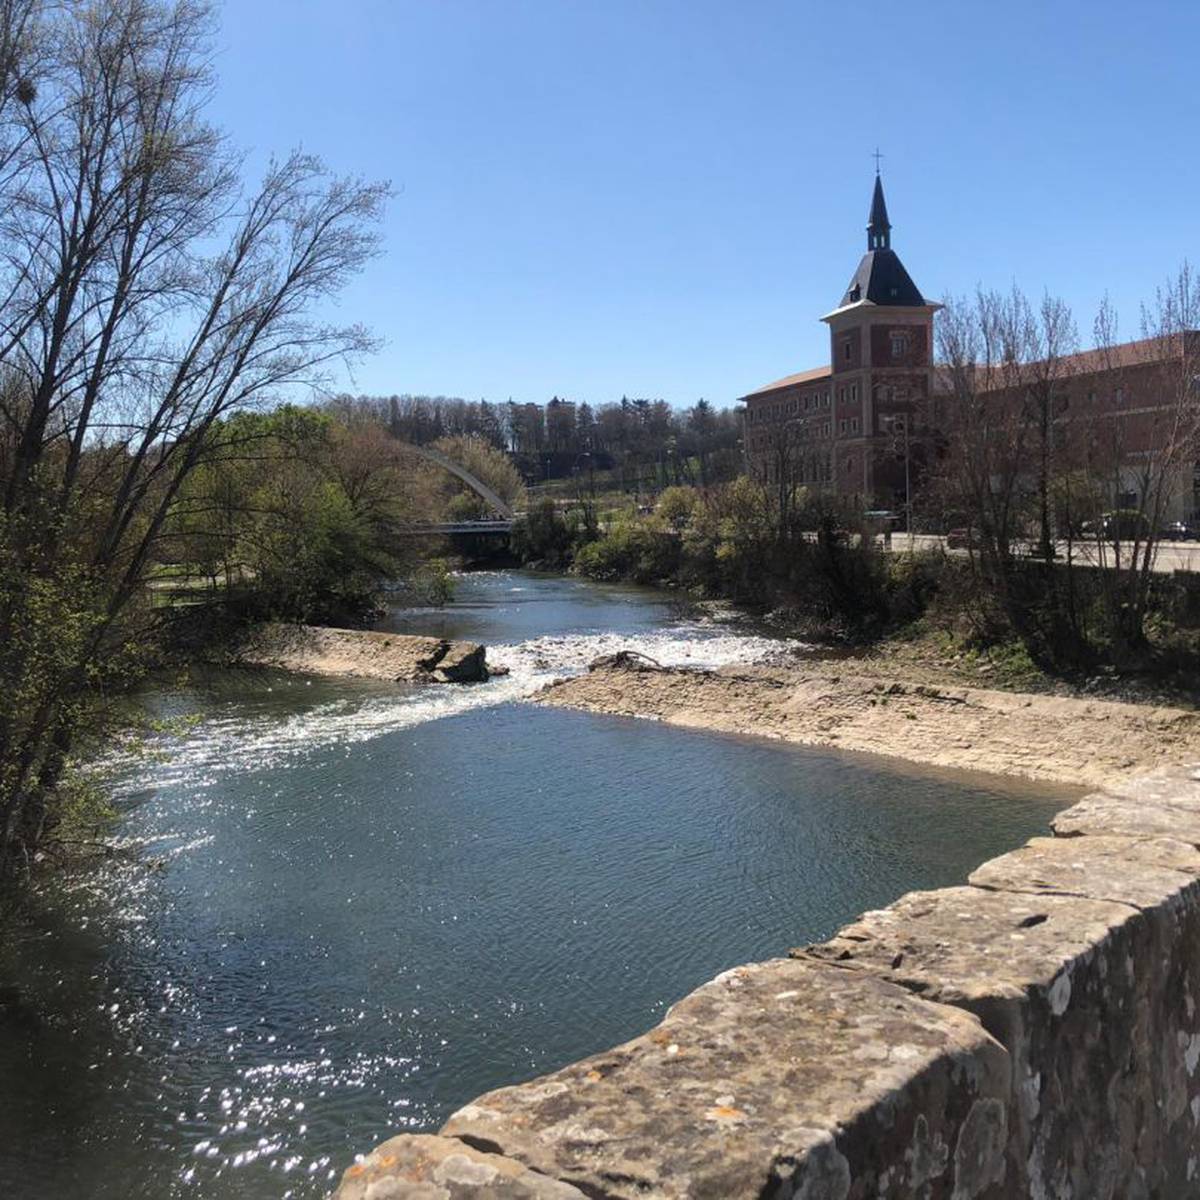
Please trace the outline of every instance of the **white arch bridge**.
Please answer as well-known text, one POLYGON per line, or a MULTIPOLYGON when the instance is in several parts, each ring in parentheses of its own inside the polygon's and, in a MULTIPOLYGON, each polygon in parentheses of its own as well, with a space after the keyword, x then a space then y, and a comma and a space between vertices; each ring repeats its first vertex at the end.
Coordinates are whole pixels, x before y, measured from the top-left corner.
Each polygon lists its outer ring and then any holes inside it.
MULTIPOLYGON (((447 532, 472 532, 466 529, 450 529, 449 526, 473 526, 505 524, 510 528, 515 512, 495 491, 460 464, 430 446, 421 446, 405 442, 405 448, 450 472, 463 482, 485 501, 498 515, 499 521, 477 522, 446 522, 447 532)), ((426 531, 432 531, 431 527, 424 527, 426 531)))

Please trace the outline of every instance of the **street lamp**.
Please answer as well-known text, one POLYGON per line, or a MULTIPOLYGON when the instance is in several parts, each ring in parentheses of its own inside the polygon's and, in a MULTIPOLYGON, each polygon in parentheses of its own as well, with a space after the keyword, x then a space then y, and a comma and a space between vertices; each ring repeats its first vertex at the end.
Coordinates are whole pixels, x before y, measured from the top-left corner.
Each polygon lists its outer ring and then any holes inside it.
POLYGON ((883 418, 893 437, 903 436, 903 451, 905 484, 905 514, 909 551, 912 552, 914 545, 914 536, 912 524, 910 472, 910 448, 909 425, 906 414, 898 414, 883 418))

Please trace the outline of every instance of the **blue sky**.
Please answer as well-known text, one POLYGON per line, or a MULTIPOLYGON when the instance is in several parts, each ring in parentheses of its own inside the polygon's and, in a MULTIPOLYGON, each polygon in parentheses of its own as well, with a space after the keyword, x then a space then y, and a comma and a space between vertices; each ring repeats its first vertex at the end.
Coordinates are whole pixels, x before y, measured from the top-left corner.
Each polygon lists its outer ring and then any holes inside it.
POLYGON ((736 0, 224 0, 213 116, 257 163, 300 144, 339 170, 392 181, 383 257, 344 295, 339 311, 374 328, 386 347, 342 383, 351 390, 543 401, 556 394, 597 404, 629 394, 689 405, 702 396, 721 406, 769 380, 826 361, 825 328, 817 319, 837 302, 863 250, 876 144, 881 149, 895 247, 927 297, 1017 283, 1032 294, 1049 288, 1071 303, 1085 341, 1099 300, 1108 291, 1129 337, 1138 334, 1138 305, 1186 257, 1200 261, 1199 3, 927 0, 911 4, 736 0))

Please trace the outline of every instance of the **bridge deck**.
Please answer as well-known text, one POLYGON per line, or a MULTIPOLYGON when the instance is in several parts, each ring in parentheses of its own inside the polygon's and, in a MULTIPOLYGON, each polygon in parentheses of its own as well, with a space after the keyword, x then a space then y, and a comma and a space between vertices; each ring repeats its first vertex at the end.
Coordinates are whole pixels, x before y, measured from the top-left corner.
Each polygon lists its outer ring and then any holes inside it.
POLYGON ((404 533, 408 536, 463 535, 467 534, 490 536, 508 535, 511 531, 514 522, 509 519, 448 522, 415 524, 406 527, 404 533))

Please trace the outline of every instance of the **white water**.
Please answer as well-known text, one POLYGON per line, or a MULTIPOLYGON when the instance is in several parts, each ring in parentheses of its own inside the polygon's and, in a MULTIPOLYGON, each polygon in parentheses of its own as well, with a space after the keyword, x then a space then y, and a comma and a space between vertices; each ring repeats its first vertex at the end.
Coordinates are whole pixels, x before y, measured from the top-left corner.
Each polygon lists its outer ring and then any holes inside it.
POLYGON ((469 711, 529 699, 551 682, 584 672, 595 659, 628 649, 646 656, 663 666, 708 669, 740 665, 766 665, 791 661, 806 648, 802 642, 731 633, 726 628, 698 622, 683 622, 657 631, 573 633, 538 637, 522 642, 487 647, 488 665, 506 668, 509 672, 478 685, 430 685, 398 688, 379 695, 378 686, 365 685, 361 694, 353 694, 285 716, 269 711, 254 717, 241 706, 236 712, 208 717, 185 737, 166 746, 165 761, 156 774, 161 785, 186 776, 193 786, 211 786, 228 772, 277 765, 318 748, 359 743, 384 735, 469 711))

